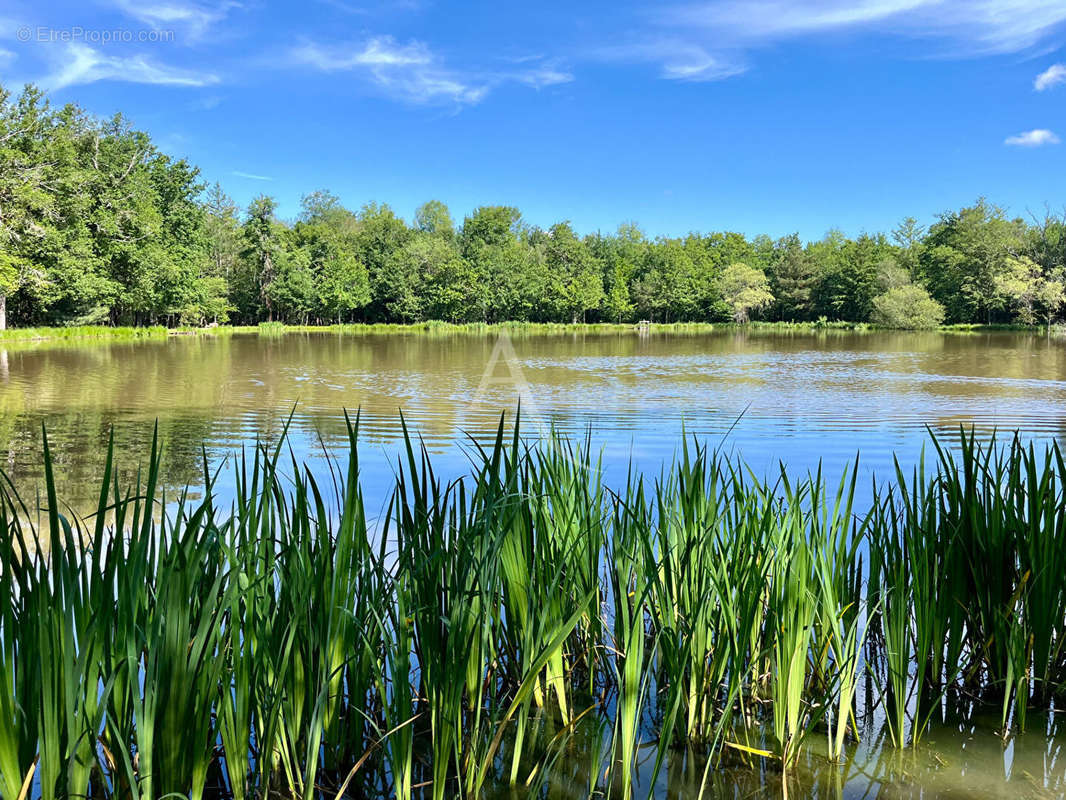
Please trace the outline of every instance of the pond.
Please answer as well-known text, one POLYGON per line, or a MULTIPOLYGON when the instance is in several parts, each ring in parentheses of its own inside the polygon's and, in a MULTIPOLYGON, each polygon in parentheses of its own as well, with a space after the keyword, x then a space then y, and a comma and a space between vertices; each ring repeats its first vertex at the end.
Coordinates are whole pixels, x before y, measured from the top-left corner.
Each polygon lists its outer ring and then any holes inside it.
MULTIPOLYGON (((727 798, 763 798, 852 800, 922 798, 926 800, 1010 800, 1014 798, 1050 799, 1066 797, 1066 735, 1053 714, 1033 723, 1036 730, 1002 739, 994 733, 994 723, 934 724, 918 744, 901 750, 891 745, 885 732, 871 716, 861 732, 861 743, 848 747, 839 759, 829 759, 824 736, 812 735, 800 759, 786 777, 775 763, 733 758, 707 769, 706 761, 680 748, 671 750, 654 782, 654 797, 669 800, 723 800, 727 798)), ((609 736, 599 729, 576 736, 566 755, 554 762, 546 796, 555 800, 586 800, 592 773, 610 760, 609 736)), ((647 798, 656 755, 654 745, 647 745, 637 760, 639 785, 634 796, 647 798)), ((493 800, 524 796, 509 788, 490 795, 493 800)), ((764 745, 772 748, 771 734, 764 745)))
POLYGON ((56 456, 60 493, 77 508, 93 501, 110 430, 114 427, 120 466, 129 475, 146 460, 156 420, 166 449, 166 477, 172 487, 202 480, 202 443, 213 462, 261 440, 275 441, 291 415, 288 443, 299 458, 326 474, 324 452, 345 444, 344 410, 359 411, 363 485, 371 507, 383 502, 402 438, 399 411, 428 447, 440 472, 461 475, 468 465, 471 439, 489 439, 501 414, 523 403, 526 432, 537 436, 552 427, 572 436, 591 431, 595 445, 603 448, 607 483, 622 481, 630 463, 653 472, 678 449, 683 431, 739 456, 762 475, 781 462, 797 473, 822 466, 832 476, 859 454, 862 477, 891 470, 893 454, 912 464, 929 441, 927 427, 948 439, 971 425, 982 435, 1017 429, 1034 440, 1060 438, 1066 430, 1066 340, 1014 333, 785 332, 752 330, 685 335, 657 333, 368 334, 320 334, 177 336, 161 341, 19 346, 0 349, 0 445, 4 468, 24 492, 41 481, 41 423, 56 456))
MULTIPOLYGON (((476 443, 490 441, 501 414, 522 405, 524 431, 533 438, 554 429, 571 436, 588 436, 603 453, 604 483, 620 487, 631 465, 653 475, 678 452, 685 433, 742 459, 758 474, 772 474, 780 462, 793 474, 820 468, 835 476, 857 458, 867 497, 871 475, 889 476, 895 456, 905 468, 916 463, 932 432, 946 439, 971 426, 981 438, 1017 430, 1027 441, 1060 441, 1066 428, 1066 340, 1012 333, 963 334, 752 330, 690 334, 637 333, 335 334, 176 336, 163 341, 19 346, 0 350, 0 447, 10 479, 27 495, 42 483, 41 426, 47 428, 62 494, 75 509, 92 507, 110 430, 114 429, 121 470, 130 477, 146 460, 156 422, 165 445, 166 482, 173 488, 201 481, 203 452, 214 466, 260 442, 276 442, 286 426, 293 455, 323 479, 329 474, 328 457, 348 454, 344 410, 359 411, 363 487, 371 513, 387 499, 403 440, 400 412, 431 453, 437 472, 454 477, 466 473, 476 443)), ((1026 732, 1002 737, 996 708, 953 714, 947 708, 913 750, 892 748, 867 679, 856 703, 862 739, 834 763, 826 755, 824 734, 815 733, 787 782, 765 760, 741 756, 712 771, 701 794, 703 763, 681 751, 670 751, 654 785, 656 798, 745 797, 786 793, 790 797, 1065 797, 1064 722, 1059 698, 1031 719, 1026 732)), ((601 719, 574 730, 545 787, 546 797, 584 798, 603 772, 607 734, 601 719)), ((648 791, 655 749, 648 741, 640 797, 648 791)), ((222 470, 219 493, 233 490, 229 471, 222 470)), ((504 789, 491 796, 520 797, 522 793, 504 789)), ((952 700, 965 707, 973 699, 962 695, 952 700)))

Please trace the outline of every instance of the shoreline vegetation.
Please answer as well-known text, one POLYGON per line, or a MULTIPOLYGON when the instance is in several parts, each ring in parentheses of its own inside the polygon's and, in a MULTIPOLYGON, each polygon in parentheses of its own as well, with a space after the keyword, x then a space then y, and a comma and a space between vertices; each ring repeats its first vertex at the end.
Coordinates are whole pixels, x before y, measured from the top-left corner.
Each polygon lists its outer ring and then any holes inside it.
POLYGON ((876 482, 869 509, 854 505, 857 468, 832 486, 818 473, 760 481, 735 461, 689 441, 658 478, 633 473, 625 486, 604 486, 591 443, 552 439, 529 448, 501 422, 494 442, 478 450, 466 479, 445 483, 435 475, 430 454, 408 435, 384 518, 369 520, 360 491, 357 419, 348 425, 349 452, 323 487, 278 444, 261 446, 235 464, 236 495, 222 507, 205 463, 206 491, 163 497, 157 439, 134 486, 119 481, 109 447, 96 512, 83 520, 68 516, 55 491, 52 456, 44 439, 45 496, 30 509, 10 484, 0 485, 0 798, 293 798, 475 798, 510 784, 522 796, 540 796, 554 775, 572 784, 576 759, 590 797, 643 798, 663 765, 681 759, 698 781, 748 769, 769 786, 788 780, 815 737, 839 769, 856 737, 900 753, 917 746, 933 722, 962 724, 969 736, 1007 739, 1030 726, 1041 732, 1066 693, 1066 465, 1056 444, 1041 452, 1015 441, 985 444, 964 433, 949 446, 932 439, 929 463, 876 482))
POLYGON ((725 322, 633 323, 544 323, 538 322, 452 323, 437 321, 414 323, 362 323, 303 325, 276 322, 253 325, 225 325, 169 327, 163 326, 69 326, 0 329, 0 344, 87 340, 114 341, 159 340, 171 337, 247 335, 278 336, 293 334, 378 335, 387 334, 456 334, 489 335, 505 333, 541 334, 618 333, 682 335, 729 331, 758 333, 780 331, 814 332, 825 331, 887 331, 927 333, 971 333, 1014 332, 1058 336, 1066 335, 1066 325, 1034 326, 1011 323, 989 324, 952 324, 916 331, 910 331, 861 322, 820 321, 807 322, 776 322, 754 321, 741 324, 725 322))
POLYGON ((903 329, 934 329, 943 323, 1053 324, 1066 308, 1066 213, 1027 221, 982 198, 923 223, 908 216, 889 232, 864 232, 852 237, 835 228, 816 240, 717 230, 651 237, 631 220, 610 231, 579 231, 567 220, 533 225, 512 205, 482 205, 458 220, 441 200, 427 200, 407 220, 384 202, 347 207, 326 188, 304 194, 296 218, 282 218, 278 199, 260 194, 241 209, 217 182, 210 187, 196 166, 162 151, 122 115, 98 119, 73 103, 55 108, 43 91, 28 85, 17 96, 0 85, 0 328, 57 325, 200 326, 209 323, 421 323, 429 319, 457 323, 706 322, 815 322, 821 318, 903 329))

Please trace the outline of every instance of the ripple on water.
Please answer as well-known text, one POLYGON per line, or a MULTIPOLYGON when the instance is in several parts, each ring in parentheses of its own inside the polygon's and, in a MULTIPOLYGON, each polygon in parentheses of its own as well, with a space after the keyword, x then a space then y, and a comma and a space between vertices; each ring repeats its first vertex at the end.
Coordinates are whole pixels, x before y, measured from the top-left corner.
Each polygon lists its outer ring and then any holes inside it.
POLYGON ((500 413, 523 401, 530 433, 552 427, 572 436, 592 428, 594 441, 604 447, 607 478, 622 481, 630 463, 652 470, 676 452, 682 429, 745 459, 757 470, 771 470, 781 461, 797 470, 842 468, 861 451, 863 469, 879 473, 891 468, 893 453, 914 461, 928 440, 927 427, 947 437, 970 425, 982 436, 1013 428, 1038 441, 1061 440, 1066 422, 1066 347, 1021 334, 969 337, 938 334, 861 334, 832 336, 722 333, 703 336, 534 336, 513 338, 517 363, 499 362, 487 373, 493 340, 476 337, 305 336, 262 339, 254 335, 200 340, 178 337, 167 343, 24 348, 9 360, 8 378, 0 384, 0 443, 8 470, 19 483, 40 481, 40 424, 46 422, 54 450, 63 454, 61 480, 74 503, 90 497, 109 429, 114 424, 122 463, 143 462, 156 418, 167 447, 172 481, 199 480, 200 443, 214 459, 279 436, 291 415, 290 444, 296 457, 313 459, 319 471, 322 450, 343 448, 346 438, 342 409, 361 410, 362 470, 370 491, 391 475, 401 442, 399 410, 435 457, 442 476, 462 474, 468 464, 469 436, 484 443, 494 434, 500 413))

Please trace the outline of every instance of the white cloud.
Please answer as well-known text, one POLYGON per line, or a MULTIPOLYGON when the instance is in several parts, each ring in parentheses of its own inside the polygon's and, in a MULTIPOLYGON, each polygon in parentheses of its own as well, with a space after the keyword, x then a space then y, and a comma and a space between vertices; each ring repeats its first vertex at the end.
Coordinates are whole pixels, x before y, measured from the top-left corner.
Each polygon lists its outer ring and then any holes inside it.
POLYGON ((569 83, 575 80, 573 73, 561 66, 558 60, 549 58, 542 53, 531 53, 523 55, 504 57, 503 61, 513 66, 491 72, 485 77, 491 84, 496 85, 508 82, 518 83, 537 89, 569 83))
POLYGON ((327 45, 311 41, 305 41, 290 51, 290 61, 326 72, 356 72, 388 96, 406 102, 417 104, 448 102, 460 105, 477 104, 495 88, 506 83, 518 83, 538 89, 570 82, 574 79, 572 74, 553 63, 542 61, 525 68, 500 71, 467 70, 462 72, 446 65, 425 43, 415 40, 402 44, 389 36, 378 36, 359 43, 327 45))
POLYGON ((337 71, 350 70, 362 67, 378 68, 383 67, 404 67, 429 65, 433 59, 424 43, 414 41, 406 45, 398 45, 392 37, 375 37, 358 46, 343 45, 328 47, 311 42, 306 42, 293 49, 292 54, 295 61, 307 64, 324 71, 337 71))
POLYGON ((948 54, 965 55, 1017 52, 1036 45, 1066 22, 1066 5, 1060 0, 706 0, 674 8, 660 19, 667 24, 692 26, 736 44, 757 44, 809 34, 848 30, 872 30, 914 38, 944 40, 948 54))
POLYGON ((231 174, 237 177, 258 181, 273 181, 274 177, 234 170, 233 170, 231 174))
POLYGON ((1044 129, 1034 129, 1007 138, 1004 143, 1009 146, 1034 147, 1059 144, 1060 140, 1058 136, 1050 130, 1044 129))
POLYGON ((1034 87, 1036 91, 1044 91, 1062 83, 1066 83, 1066 65, 1060 64, 1054 64, 1035 78, 1034 83, 1034 87))
POLYGON ((673 3, 657 4, 647 11, 648 22, 640 40, 626 47, 613 46, 602 52, 611 57, 659 64, 663 78, 692 81, 722 79, 744 72, 748 52, 788 40, 827 34, 869 32, 925 42, 923 54, 944 57, 971 57, 977 55, 1016 53, 1035 47, 1066 26, 1066 3, 1061 0, 678 0, 673 3))
POLYGON ((703 46, 679 39, 665 38, 658 40, 639 42, 602 48, 592 54, 594 58, 601 60, 635 63, 653 63, 659 65, 661 77, 668 79, 695 82, 722 80, 745 72, 747 68, 742 59, 735 52, 728 55, 713 54, 703 46))
POLYGON ((45 88, 54 90, 70 86, 87 84, 99 81, 109 81, 161 85, 196 87, 214 84, 220 79, 215 75, 178 68, 158 63, 143 55, 122 57, 107 55, 87 45, 79 43, 69 43, 63 50, 57 70, 35 81, 45 88))
POLYGON ((782 38, 812 32, 877 22, 903 12, 912 11, 926 4, 927 0, 861 0, 849 2, 830 0, 719 0, 715 2, 698 3, 675 8, 671 15, 680 23, 728 31, 737 38, 747 40, 782 38))
POLYGON ((544 65, 535 68, 514 73, 511 77, 518 82, 537 89, 568 83, 574 80, 573 74, 552 66, 544 65))
POLYGON ((0 68, 8 66, 13 63, 16 57, 12 51, 6 49, 0 48, 0 68))
POLYGON ((222 2, 211 4, 205 4, 175 0, 162 0, 158 2, 131 0, 114 0, 114 5, 129 16, 160 29, 181 29, 187 37, 194 39, 198 38, 227 16, 232 9, 240 7, 238 2, 222 2))
POLYGON ((441 66, 425 44, 416 40, 402 45, 389 36, 373 37, 363 43, 325 46, 308 40, 291 51, 291 61, 327 72, 355 71, 363 74, 370 82, 389 95, 410 103, 425 103, 449 101, 459 104, 471 104, 480 101, 488 91, 488 87, 465 79, 461 76, 441 66))

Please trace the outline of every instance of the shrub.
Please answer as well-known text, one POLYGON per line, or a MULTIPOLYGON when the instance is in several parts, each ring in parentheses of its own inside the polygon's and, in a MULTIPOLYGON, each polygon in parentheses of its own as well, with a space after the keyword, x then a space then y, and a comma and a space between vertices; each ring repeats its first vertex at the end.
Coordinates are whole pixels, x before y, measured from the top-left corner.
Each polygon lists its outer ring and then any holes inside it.
POLYGON ((916 285, 906 285, 893 288, 874 298, 872 319, 875 324, 885 327, 900 329, 935 329, 943 322, 945 314, 943 306, 931 297, 925 289, 916 285))
POLYGON ((729 265, 722 273, 720 280, 720 291, 725 302, 731 311, 734 321, 738 323, 748 323, 750 311, 766 308, 775 300, 770 290, 769 283, 764 273, 760 270, 741 263, 729 265))

